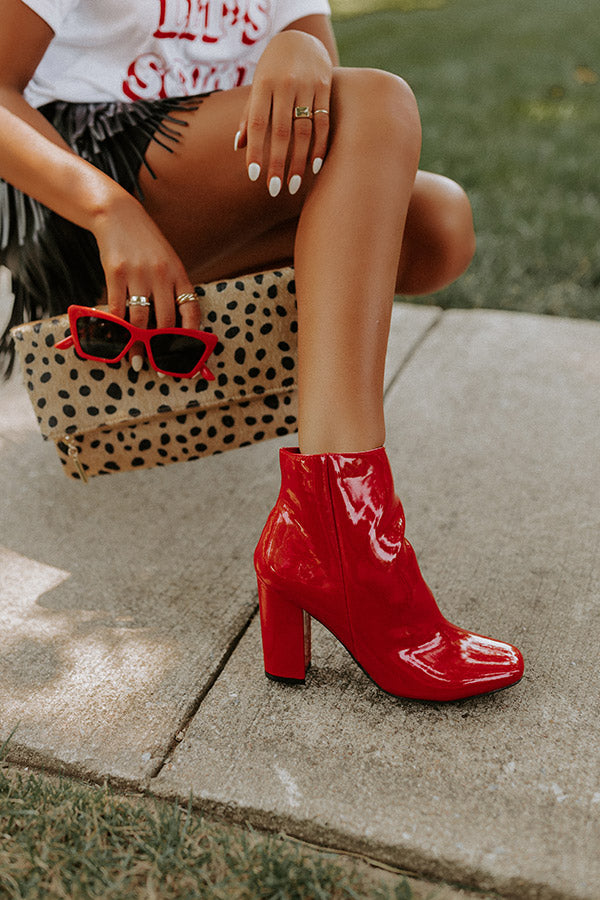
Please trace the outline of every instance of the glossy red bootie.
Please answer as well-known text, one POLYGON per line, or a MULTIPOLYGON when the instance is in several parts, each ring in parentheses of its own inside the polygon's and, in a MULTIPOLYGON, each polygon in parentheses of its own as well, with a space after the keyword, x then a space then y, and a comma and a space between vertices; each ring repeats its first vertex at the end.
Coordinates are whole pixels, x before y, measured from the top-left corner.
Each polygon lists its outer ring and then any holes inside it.
POLYGON ((512 645, 471 633, 445 620, 421 574, 412 546, 404 536, 405 525, 403 507, 395 494, 391 471, 384 448, 353 454, 301 455, 298 450, 286 448, 280 451, 282 482, 279 496, 262 533, 254 557, 258 582, 265 671, 268 676, 281 681, 303 682, 310 662, 310 616, 320 620, 342 643, 379 688, 397 696, 445 702, 492 691, 517 683, 524 673, 521 653, 512 645))

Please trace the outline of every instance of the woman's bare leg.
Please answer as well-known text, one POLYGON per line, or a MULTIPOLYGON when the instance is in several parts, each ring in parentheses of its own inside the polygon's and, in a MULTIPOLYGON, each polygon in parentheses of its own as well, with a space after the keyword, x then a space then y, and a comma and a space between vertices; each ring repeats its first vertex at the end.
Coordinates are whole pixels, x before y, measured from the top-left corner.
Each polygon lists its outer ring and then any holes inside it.
POLYGON ((421 133, 416 104, 408 86, 397 77, 376 71, 342 70, 334 81, 332 96, 333 131, 327 160, 305 203, 298 224, 295 249, 296 280, 299 299, 299 442, 302 452, 353 452, 375 448, 384 444, 383 379, 390 320, 405 223, 418 165, 421 133))
POLYGON ((420 170, 417 175, 407 217, 396 287, 397 294, 411 295, 430 294, 450 284, 463 274, 470 264, 475 250, 475 238, 471 207, 467 196, 461 187, 449 178, 420 170))
POLYGON ((140 181, 145 197, 144 205, 180 256, 192 281, 203 282, 292 262, 294 236, 304 197, 309 188, 311 176, 306 178, 303 190, 293 197, 285 190, 275 199, 269 195, 265 181, 251 182, 247 174, 244 151, 234 151, 234 139, 248 94, 248 87, 210 95, 193 114, 177 112, 177 117, 187 121, 187 127, 181 129, 182 137, 171 155, 155 144, 150 144, 146 159, 158 177, 154 181, 144 168, 140 173, 140 181))
POLYGON ((208 98, 193 117, 173 158, 151 145, 148 160, 159 176, 157 183, 142 175, 147 208, 180 255, 192 278, 204 281, 295 261, 299 308, 299 351, 300 445, 303 452, 358 451, 381 445, 385 436, 382 399, 384 365, 393 292, 427 293, 458 276, 468 263, 473 250, 469 203, 454 183, 417 171, 421 131, 415 101, 407 85, 395 76, 370 70, 336 70, 332 92, 330 152, 319 176, 306 176, 301 191, 293 197, 284 191, 276 200, 270 197, 265 184, 248 181, 242 152, 234 153, 232 140, 246 96, 244 88, 208 98))

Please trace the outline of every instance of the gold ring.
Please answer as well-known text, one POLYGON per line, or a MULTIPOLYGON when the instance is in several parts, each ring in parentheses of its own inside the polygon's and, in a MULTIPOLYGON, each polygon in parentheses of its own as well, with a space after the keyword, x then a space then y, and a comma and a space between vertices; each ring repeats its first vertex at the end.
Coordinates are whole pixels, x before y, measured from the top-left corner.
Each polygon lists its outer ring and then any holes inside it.
POLYGON ((183 292, 176 297, 176 305, 180 306, 186 303, 199 300, 196 294, 192 292, 183 292))
POLYGON ((146 296, 142 295, 133 295, 129 297, 127 305, 130 307, 149 307, 152 305, 152 301, 146 296))
POLYGON ((294 119, 303 118, 312 118, 313 114, 309 107, 303 106, 296 106, 294 109, 294 119))
POLYGON ((329 110, 323 108, 319 108, 319 109, 314 110, 313 115, 320 113, 324 114, 329 115, 329 110))

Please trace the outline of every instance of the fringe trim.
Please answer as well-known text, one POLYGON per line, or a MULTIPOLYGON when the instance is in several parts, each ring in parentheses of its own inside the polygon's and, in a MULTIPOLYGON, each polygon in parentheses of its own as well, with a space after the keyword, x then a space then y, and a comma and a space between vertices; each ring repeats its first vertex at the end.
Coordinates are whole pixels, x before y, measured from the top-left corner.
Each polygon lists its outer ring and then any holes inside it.
MULTIPOLYGON (((66 220, 37 201, 0 179, 0 265, 6 266, 12 274, 14 301, 11 318, 0 340, 0 375, 9 376, 14 366, 15 348, 9 333, 10 328, 21 323, 64 313, 71 303, 94 305, 101 297, 105 284, 96 241, 91 233, 66 220)), ((177 110, 194 111, 201 105, 203 95, 129 103, 76 104, 57 101, 40 108, 40 112, 52 123, 74 152, 107 174, 133 195, 144 200, 138 178, 143 165, 153 178, 157 177, 144 158, 149 144, 154 141, 171 154, 188 122, 176 116, 177 110)))

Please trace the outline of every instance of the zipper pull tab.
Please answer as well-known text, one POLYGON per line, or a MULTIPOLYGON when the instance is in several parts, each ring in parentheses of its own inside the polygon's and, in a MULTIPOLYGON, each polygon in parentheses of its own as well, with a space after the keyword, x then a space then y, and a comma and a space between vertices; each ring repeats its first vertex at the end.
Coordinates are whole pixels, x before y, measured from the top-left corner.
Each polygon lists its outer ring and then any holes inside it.
POLYGON ((68 455, 72 461, 83 483, 88 483, 88 478, 79 459, 79 451, 72 435, 65 435, 64 439, 68 449, 68 455))

